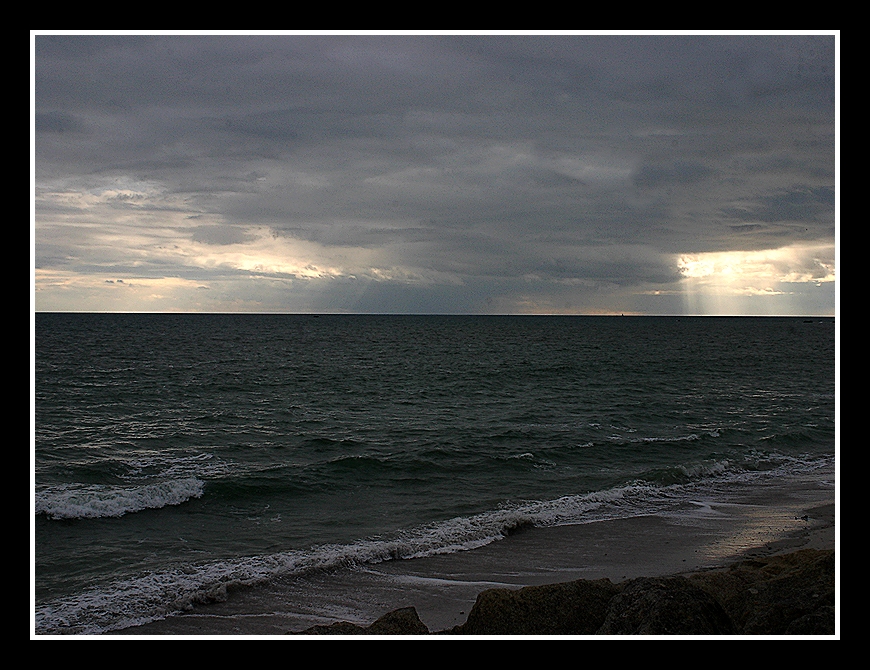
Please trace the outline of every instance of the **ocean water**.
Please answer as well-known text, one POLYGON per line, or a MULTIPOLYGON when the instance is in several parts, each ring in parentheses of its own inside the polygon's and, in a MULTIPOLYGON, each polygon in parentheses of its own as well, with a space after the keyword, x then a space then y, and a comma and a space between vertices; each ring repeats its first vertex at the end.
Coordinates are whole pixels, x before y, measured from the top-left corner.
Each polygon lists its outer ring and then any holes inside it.
POLYGON ((327 581, 369 566, 419 557, 455 556, 503 540, 518 528, 556 526, 674 511, 710 491, 832 470, 835 456, 835 334, 833 318, 796 318, 156 314, 37 314, 35 334, 35 427, 33 454, 35 597, 34 625, 36 634, 100 634, 174 617, 197 607, 314 574, 327 581))

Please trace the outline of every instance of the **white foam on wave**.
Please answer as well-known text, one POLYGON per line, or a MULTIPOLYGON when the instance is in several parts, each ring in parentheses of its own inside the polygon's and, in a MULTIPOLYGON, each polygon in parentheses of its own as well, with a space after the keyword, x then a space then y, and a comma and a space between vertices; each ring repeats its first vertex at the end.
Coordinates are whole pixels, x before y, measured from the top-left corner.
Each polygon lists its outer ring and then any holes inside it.
POLYGON ((502 539, 524 526, 574 523, 630 514, 649 502, 651 487, 629 486, 621 488, 541 502, 531 502, 428 524, 399 532, 393 537, 375 537, 344 544, 327 544, 299 550, 191 565, 178 569, 150 573, 117 582, 64 599, 46 603, 36 609, 36 630, 42 634, 75 633, 102 633, 134 626, 192 609, 194 605, 225 600, 228 588, 263 583, 279 577, 302 575, 321 570, 371 565, 391 560, 410 559, 472 550, 502 539))
POLYGON ((73 484, 50 487, 36 494, 35 503, 35 514, 44 514, 52 519, 73 519, 117 517, 147 509, 155 509, 183 503, 193 498, 201 497, 204 490, 204 481, 193 477, 129 487, 73 484))
MULTIPOLYGON (((278 577, 302 575, 321 570, 370 565, 392 560, 416 558, 471 550, 502 539, 523 526, 549 526, 595 522, 608 519, 664 513, 685 508, 687 503, 700 507, 696 514, 705 512, 705 507, 696 501, 704 501, 705 485, 698 482, 665 486, 637 482, 622 486, 545 501, 532 501, 464 517, 458 517, 401 531, 394 537, 368 538, 345 544, 319 545, 306 550, 297 550, 212 562, 142 575, 38 606, 36 613, 36 631, 41 634, 74 633, 103 633, 145 623, 191 609, 198 604, 226 600, 229 587, 267 582, 278 577)), ((781 471, 729 473, 726 480, 741 481, 745 478, 773 478, 804 469, 823 467, 826 462, 801 462, 784 464, 781 471)))
POLYGON ((295 550, 273 554, 218 561, 158 572, 152 572, 43 604, 36 608, 36 632, 40 634, 99 634, 143 624, 192 609, 195 605, 226 600, 228 588, 260 584, 275 578, 307 574, 322 570, 375 564, 385 561, 473 549, 501 538, 526 520, 515 511, 504 511, 457 519, 412 530, 390 539, 372 538, 346 544, 322 545, 306 550, 295 550))

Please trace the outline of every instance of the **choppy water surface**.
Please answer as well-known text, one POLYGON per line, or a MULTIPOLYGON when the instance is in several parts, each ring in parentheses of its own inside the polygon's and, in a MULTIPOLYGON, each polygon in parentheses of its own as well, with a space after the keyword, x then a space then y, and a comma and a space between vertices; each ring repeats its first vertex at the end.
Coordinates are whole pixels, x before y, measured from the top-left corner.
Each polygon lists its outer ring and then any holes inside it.
POLYGON ((36 621, 37 633, 99 633, 167 616, 232 584, 255 584, 329 568, 472 549, 497 540, 518 525, 570 524, 677 507, 703 489, 831 467, 834 456, 834 320, 825 318, 523 317, 271 315, 36 314, 35 477, 36 621))

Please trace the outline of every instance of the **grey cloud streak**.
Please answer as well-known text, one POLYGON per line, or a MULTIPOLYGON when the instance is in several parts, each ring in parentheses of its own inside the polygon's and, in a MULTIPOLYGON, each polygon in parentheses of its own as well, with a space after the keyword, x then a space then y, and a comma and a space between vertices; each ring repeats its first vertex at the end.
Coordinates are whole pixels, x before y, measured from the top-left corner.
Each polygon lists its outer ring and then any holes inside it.
POLYGON ((542 310, 673 312, 682 309, 671 296, 681 290, 680 254, 775 249, 794 244, 834 244, 835 39, 833 35, 726 36, 238 35, 194 36, 35 36, 37 268, 89 272, 102 265, 82 231, 106 231, 104 246, 130 244, 140 275, 194 277, 203 282, 237 276, 255 265, 244 246, 271 239, 276 254, 307 254, 301 263, 333 277, 330 283, 291 269, 273 270, 274 280, 290 277, 289 283, 223 285, 240 309, 423 311, 533 310, 536 299, 542 310), (209 251, 235 254, 203 260, 209 251))

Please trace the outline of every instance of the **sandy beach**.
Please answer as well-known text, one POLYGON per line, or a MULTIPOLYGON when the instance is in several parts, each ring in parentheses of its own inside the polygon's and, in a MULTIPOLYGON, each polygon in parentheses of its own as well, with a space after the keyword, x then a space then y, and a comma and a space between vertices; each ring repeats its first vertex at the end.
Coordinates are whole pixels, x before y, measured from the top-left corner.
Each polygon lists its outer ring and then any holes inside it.
POLYGON ((837 543, 835 489, 812 481, 796 481, 772 482, 769 489, 753 489, 719 502, 697 502, 697 509, 682 515, 638 517, 567 526, 526 529, 477 550, 411 560, 385 562, 364 568, 234 592, 224 601, 196 607, 188 613, 117 632, 121 635, 246 636, 284 635, 343 620, 365 627, 387 612, 412 606, 430 632, 445 631, 465 622, 479 592, 499 587, 513 588, 578 580, 606 578, 615 583, 639 577, 655 577, 719 569, 742 559, 788 553, 800 549, 835 549, 837 543), (311 593, 319 594, 313 603, 311 593))

